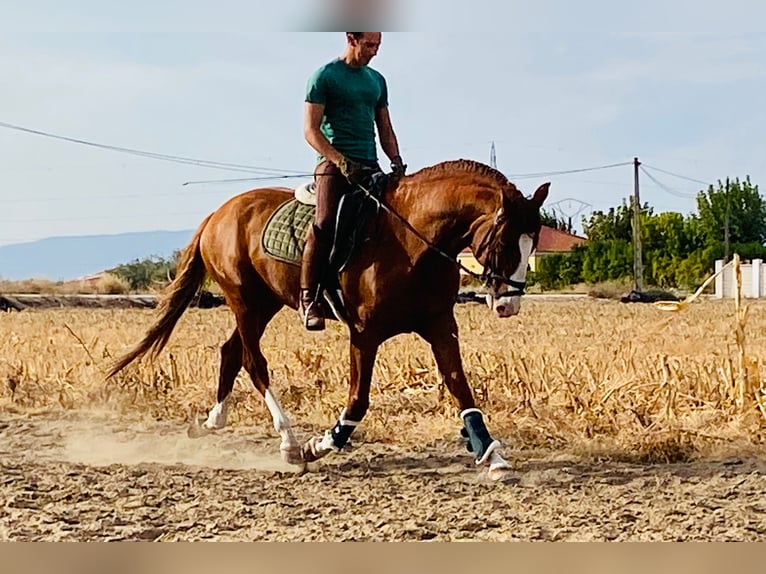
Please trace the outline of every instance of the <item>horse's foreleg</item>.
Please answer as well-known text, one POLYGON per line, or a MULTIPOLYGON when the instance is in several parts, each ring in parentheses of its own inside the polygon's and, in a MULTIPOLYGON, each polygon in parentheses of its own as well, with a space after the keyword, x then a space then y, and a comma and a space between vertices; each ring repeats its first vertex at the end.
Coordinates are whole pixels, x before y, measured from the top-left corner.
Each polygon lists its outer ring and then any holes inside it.
POLYGON ((312 437, 302 446, 302 457, 305 462, 313 462, 322 458, 331 452, 339 452, 347 443, 350 436, 360 421, 352 421, 346 417, 346 409, 343 409, 337 422, 332 428, 325 431, 324 435, 312 437))
POLYGON ((368 346, 356 344, 352 341, 350 351, 351 364, 349 398, 346 406, 342 411, 339 418, 334 426, 322 435, 313 437, 305 443, 302 450, 304 461, 309 462, 315 461, 334 451, 340 451, 347 443, 351 435, 366 413, 369 406, 369 394, 373 368, 377 350, 377 345, 368 346))
POLYGON ((477 465, 487 465, 491 478, 495 478, 494 474, 510 467, 498 451, 502 446, 499 441, 492 438, 484 423, 483 414, 478 408, 463 410, 460 415, 464 425, 460 433, 467 441, 467 449, 475 454, 477 465))
POLYGON ((496 478, 499 472, 509 466, 499 453, 501 443, 492 437, 486 427, 482 411, 477 408, 463 369, 458 337, 458 329, 454 317, 451 313, 437 320, 430 321, 427 327, 420 331, 421 336, 431 345, 440 373, 448 390, 456 400, 461 411, 460 416, 463 422, 461 434, 467 441, 467 449, 475 454, 476 465, 487 465, 491 477, 496 478))

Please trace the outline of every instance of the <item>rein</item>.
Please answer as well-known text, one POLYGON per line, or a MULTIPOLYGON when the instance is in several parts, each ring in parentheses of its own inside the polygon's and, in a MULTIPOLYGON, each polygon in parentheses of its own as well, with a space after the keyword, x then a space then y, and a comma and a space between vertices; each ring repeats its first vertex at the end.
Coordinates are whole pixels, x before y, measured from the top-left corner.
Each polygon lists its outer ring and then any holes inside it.
MULTIPOLYGON (((432 243, 416 229, 400 214, 386 204, 366 187, 357 184, 358 188, 362 190, 367 196, 375 202, 378 208, 382 208, 397 219, 412 233, 426 245, 428 249, 436 253, 449 261, 472 278, 480 280, 484 285, 488 285, 490 280, 496 280, 512 288, 499 294, 495 298, 506 296, 522 296, 525 291, 526 283, 503 277, 492 270, 490 265, 486 265, 483 273, 476 273, 432 243)), ((499 229, 498 223, 502 220, 499 213, 495 218, 490 229, 480 243, 478 250, 480 252, 488 247, 499 229)))

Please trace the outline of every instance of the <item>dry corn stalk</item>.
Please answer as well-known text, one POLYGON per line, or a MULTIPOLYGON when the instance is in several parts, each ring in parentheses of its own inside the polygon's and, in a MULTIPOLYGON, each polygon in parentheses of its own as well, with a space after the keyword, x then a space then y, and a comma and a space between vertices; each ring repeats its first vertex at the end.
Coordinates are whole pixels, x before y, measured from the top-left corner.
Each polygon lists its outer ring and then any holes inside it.
POLYGON ((746 340, 745 329, 749 306, 742 306, 742 298, 741 289, 742 285, 741 274, 741 262, 738 254, 734 254, 733 260, 734 268, 735 290, 735 340, 738 352, 737 403, 740 409, 746 408, 746 397, 750 395, 749 380, 746 364, 746 349, 745 344, 746 340))
MULTIPOLYGON (((574 448, 588 444, 620 445, 630 452, 631 446, 659 444, 681 428, 697 437, 728 437, 738 441, 765 442, 766 383, 759 385, 759 365, 766 361, 766 337, 748 337, 745 356, 748 387, 742 386, 736 344, 732 336, 731 308, 716 302, 696 301, 694 313, 663 317, 663 329, 641 332, 657 317, 655 308, 613 305, 584 299, 569 301, 529 301, 513 322, 488 319, 485 307, 470 305, 456 307, 465 367, 470 383, 489 392, 490 402, 484 405, 498 439, 520 448, 574 448), (740 390, 745 404, 740 408, 740 390)), ((74 310, 0 314, 0 408, 19 410, 55 407, 61 409, 114 408, 125 414, 151 416, 186 424, 193 409, 204 414, 214 402, 219 363, 218 347, 235 324, 226 310, 191 310, 170 341, 167 353, 156 362, 138 362, 119 377, 104 383, 100 365, 102 358, 141 335, 151 314, 134 310, 74 310), (65 325, 86 343, 95 364, 65 325)), ((412 334, 389 341, 376 362, 370 409, 362 427, 364 441, 392 441, 391 429, 405 429, 394 438, 402 446, 457 437, 460 424, 457 410, 448 391, 440 405, 433 404, 440 391, 428 346, 412 334)), ((335 420, 348 394, 348 366, 346 333, 334 325, 318 336, 304 332, 288 311, 277 315, 263 339, 263 352, 268 357, 272 384, 289 413, 305 432, 322 431, 335 420)), ((263 401, 243 371, 237 381, 229 421, 232 426, 244 426, 271 435, 272 424, 263 401)), ((753 305, 750 314, 741 316, 753 332, 766 332, 766 314, 753 305)))

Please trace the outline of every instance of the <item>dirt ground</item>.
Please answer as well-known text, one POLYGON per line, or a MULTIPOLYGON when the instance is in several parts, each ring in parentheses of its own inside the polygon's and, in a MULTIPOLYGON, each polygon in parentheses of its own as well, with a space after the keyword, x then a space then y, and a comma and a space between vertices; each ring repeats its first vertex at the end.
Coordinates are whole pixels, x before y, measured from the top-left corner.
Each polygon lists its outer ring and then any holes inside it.
POLYGON ((574 457, 566 454, 505 451, 514 468, 505 481, 492 483, 479 472, 459 441, 432 444, 415 451, 391 444, 355 444, 351 452, 331 456, 301 476, 279 460, 277 436, 257 436, 243 428, 230 428, 200 439, 188 439, 185 427, 167 422, 128 421, 112 415, 76 414, 0 415, 0 540, 35 541, 183 540, 292 541, 540 540, 557 541, 620 540, 764 540, 766 536, 766 459, 749 456, 667 465, 641 465, 574 457))

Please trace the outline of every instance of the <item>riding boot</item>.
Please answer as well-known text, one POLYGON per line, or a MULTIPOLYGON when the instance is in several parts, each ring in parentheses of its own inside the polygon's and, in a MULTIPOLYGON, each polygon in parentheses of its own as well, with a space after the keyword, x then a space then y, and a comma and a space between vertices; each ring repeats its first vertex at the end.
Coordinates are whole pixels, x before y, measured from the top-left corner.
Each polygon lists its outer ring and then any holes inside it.
POLYGON ((331 245, 321 230, 314 226, 312 231, 307 238, 303 256, 300 285, 301 286, 300 299, 301 314, 305 328, 312 331, 317 331, 325 329, 325 313, 321 297, 320 281, 329 256, 331 245))
POLYGON ((301 310, 304 326, 308 331, 319 331, 325 329, 325 322, 324 313, 321 301, 317 295, 316 290, 308 289, 301 289, 300 300, 301 310))

